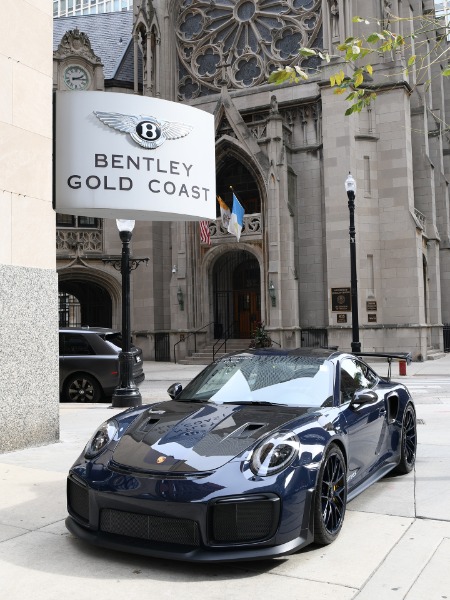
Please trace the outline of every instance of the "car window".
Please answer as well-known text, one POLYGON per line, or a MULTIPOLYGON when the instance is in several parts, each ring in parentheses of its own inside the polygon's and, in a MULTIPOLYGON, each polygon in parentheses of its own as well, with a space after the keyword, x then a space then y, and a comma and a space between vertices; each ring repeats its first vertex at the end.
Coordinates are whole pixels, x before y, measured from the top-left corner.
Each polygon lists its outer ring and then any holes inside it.
POLYGON ((218 361, 207 368, 185 388, 177 399, 181 401, 209 401, 214 403, 237 402, 265 402, 284 405, 316 407, 322 406, 333 395, 333 364, 318 358, 290 355, 253 355, 249 353, 238 355, 218 361))
POLYGON ((66 333, 60 335, 60 352, 66 356, 70 356, 89 355, 95 354, 87 339, 83 335, 79 334, 71 333, 66 333))
POLYGON ((353 398, 355 392, 360 389, 371 388, 376 382, 376 378, 367 366, 355 359, 346 358, 341 361, 340 372, 340 389, 343 402, 350 400, 353 398))
POLYGON ((123 343, 122 336, 120 332, 111 332, 113 333, 109 333, 99 336, 101 337, 109 344, 116 348, 123 349, 123 343))
MULTIPOLYGON (((99 334, 102 339, 107 342, 109 346, 116 350, 123 350, 123 341, 121 332, 110 332, 112 333, 99 334)), ((135 348, 132 338, 130 336, 130 347, 131 349, 135 348)))

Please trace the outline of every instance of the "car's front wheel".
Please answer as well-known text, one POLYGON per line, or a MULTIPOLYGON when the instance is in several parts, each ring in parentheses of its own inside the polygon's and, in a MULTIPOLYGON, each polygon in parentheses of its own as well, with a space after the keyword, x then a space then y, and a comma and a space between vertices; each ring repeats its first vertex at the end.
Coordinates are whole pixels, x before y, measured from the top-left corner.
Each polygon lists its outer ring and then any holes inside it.
POLYGON ((339 447, 335 445, 331 445, 326 451, 318 476, 314 509, 314 541, 319 544, 324 545, 332 543, 337 537, 342 527, 346 510, 347 496, 347 487, 346 466, 344 457, 339 447))
POLYGON ((66 380, 63 391, 63 401, 68 402, 75 402, 96 403, 100 401, 101 395, 101 388, 95 378, 85 373, 78 373, 71 376, 66 380))

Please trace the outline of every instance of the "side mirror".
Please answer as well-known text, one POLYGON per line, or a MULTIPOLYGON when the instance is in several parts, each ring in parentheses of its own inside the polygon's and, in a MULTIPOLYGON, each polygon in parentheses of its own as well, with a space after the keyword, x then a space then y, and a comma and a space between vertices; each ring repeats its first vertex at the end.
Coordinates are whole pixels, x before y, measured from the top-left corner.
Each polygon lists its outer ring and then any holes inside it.
POLYGON ((171 398, 173 400, 177 398, 181 393, 183 388, 181 383, 174 383, 168 388, 167 392, 171 398))
POLYGON ((363 405, 373 403, 377 401, 378 397, 376 393, 370 390, 363 390, 355 392, 353 400, 351 401, 351 405, 363 405))

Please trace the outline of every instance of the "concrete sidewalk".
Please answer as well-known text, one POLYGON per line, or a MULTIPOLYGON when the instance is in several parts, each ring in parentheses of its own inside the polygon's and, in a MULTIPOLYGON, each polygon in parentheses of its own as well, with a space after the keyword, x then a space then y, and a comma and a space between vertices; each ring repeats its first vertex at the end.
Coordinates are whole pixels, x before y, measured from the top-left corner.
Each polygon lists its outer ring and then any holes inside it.
MULTIPOLYGON (((85 545, 67 532, 64 525, 66 513, 65 490, 66 473, 97 425, 121 409, 112 409, 107 405, 61 404, 61 441, 57 444, 0 455, 0 580, 1 598, 13 600, 29 597, 35 600, 98 600, 125 597, 154 597, 160 600, 176 598, 183 600, 205 598, 217 600, 261 597, 270 599, 369 600, 440 600, 450 596, 450 394, 436 398, 434 393, 417 401, 419 449, 415 471, 404 477, 387 477, 349 503, 343 531, 335 543, 325 548, 310 547, 286 559, 226 565, 192 565, 111 552, 85 545)), ((202 368, 168 363, 145 363, 146 378, 141 388, 144 402, 167 398, 166 389, 173 381, 187 382, 202 368)), ((399 377, 393 364, 393 379, 419 380, 426 385, 427 379, 450 377, 450 354, 442 359, 409 365, 406 378, 399 377)), ((381 375, 384 364, 372 365, 381 375)))

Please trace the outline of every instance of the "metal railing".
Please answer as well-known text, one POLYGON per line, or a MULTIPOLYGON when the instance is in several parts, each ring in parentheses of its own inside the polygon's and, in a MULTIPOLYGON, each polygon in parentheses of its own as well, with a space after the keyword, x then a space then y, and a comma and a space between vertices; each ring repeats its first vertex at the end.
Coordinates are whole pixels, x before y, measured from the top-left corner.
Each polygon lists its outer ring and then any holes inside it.
POLYGON ((188 339, 193 335, 194 335, 194 352, 197 352, 196 335, 199 333, 209 326, 214 324, 214 320, 210 322, 206 325, 195 331, 188 333, 185 337, 174 344, 173 349, 174 360, 175 364, 177 363, 176 352, 176 348, 180 343, 184 342, 188 339))
POLYGON ((224 334, 217 340, 213 346, 213 355, 212 359, 214 363, 215 358, 215 354, 224 346, 224 352, 226 352, 226 343, 231 337, 235 327, 236 322, 233 322, 226 330, 224 334), (217 344, 223 339, 223 342, 219 345, 217 349, 216 348, 217 344))
POLYGON ((170 361, 169 333, 164 333, 160 332, 154 334, 155 338, 155 362, 165 362, 170 361))
POLYGON ((450 324, 444 324, 443 327, 443 334, 444 352, 450 352, 450 324))
POLYGON ((327 329, 321 329, 312 328, 308 329, 301 329, 301 346, 303 347, 328 348, 328 334, 327 329))

